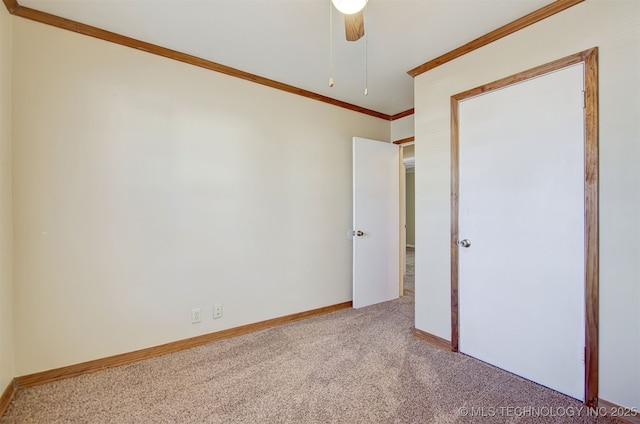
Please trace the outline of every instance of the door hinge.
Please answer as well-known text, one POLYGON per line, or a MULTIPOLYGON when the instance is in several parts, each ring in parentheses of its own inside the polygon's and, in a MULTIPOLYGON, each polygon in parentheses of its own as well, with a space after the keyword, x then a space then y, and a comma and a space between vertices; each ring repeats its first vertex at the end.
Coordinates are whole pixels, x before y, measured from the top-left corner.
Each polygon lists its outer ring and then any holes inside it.
POLYGON ((585 109, 586 109, 586 92, 584 89, 582 92, 582 108, 585 109))

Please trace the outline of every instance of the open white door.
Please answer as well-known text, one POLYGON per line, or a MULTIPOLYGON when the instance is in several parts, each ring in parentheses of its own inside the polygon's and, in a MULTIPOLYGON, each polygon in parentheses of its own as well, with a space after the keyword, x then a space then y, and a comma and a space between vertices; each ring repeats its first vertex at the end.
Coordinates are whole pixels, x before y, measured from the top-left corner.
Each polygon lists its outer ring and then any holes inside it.
POLYGON ((460 351, 578 399, 584 400, 585 306, 584 167, 583 65, 579 64, 461 102, 459 108, 460 119, 459 280, 460 351))
POLYGON ((400 287, 400 169, 399 146, 389 143, 354 137, 353 144, 353 307, 358 308, 398 298, 400 287))

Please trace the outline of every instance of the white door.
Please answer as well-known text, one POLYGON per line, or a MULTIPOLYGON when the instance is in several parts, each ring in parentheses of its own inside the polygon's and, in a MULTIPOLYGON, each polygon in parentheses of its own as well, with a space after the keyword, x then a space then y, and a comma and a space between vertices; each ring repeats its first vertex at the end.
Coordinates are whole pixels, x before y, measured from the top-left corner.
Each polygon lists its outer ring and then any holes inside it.
POLYGON ((469 240, 470 247, 459 246, 459 351, 583 401, 584 389, 585 305, 584 168, 583 66, 579 64, 461 102, 459 106, 460 159, 459 164, 459 240, 469 240))
POLYGON ((400 281, 400 166, 399 146, 389 143, 354 137, 353 142, 353 228, 354 232, 353 241, 353 308, 359 308, 394 299, 399 297, 400 281))

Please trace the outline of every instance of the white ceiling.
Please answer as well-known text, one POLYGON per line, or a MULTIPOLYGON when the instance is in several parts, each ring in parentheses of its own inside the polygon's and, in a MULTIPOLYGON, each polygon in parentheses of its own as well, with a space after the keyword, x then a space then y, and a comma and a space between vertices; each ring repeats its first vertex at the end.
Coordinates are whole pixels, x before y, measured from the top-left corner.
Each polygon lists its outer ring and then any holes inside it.
POLYGON ((19 0, 20 5, 43 11, 182 52, 390 115, 413 108, 413 80, 406 72, 415 67, 552 2, 548 0, 370 0, 366 12, 366 28, 368 43, 368 96, 364 96, 365 78, 365 39, 352 43, 345 41, 343 18, 334 8, 334 87, 329 87, 329 0, 19 0))

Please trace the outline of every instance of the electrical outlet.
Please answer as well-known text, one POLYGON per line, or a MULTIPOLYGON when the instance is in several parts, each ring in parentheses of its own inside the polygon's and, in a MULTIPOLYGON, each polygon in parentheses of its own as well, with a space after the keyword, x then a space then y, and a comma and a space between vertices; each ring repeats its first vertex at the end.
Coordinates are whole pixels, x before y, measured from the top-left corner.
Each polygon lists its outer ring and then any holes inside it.
POLYGON ((198 323, 201 322, 201 309, 199 308, 193 308, 191 312, 192 324, 198 323))
POLYGON ((222 309, 222 304, 215 304, 214 306, 213 313, 213 317, 214 319, 221 318, 223 314, 222 309))

